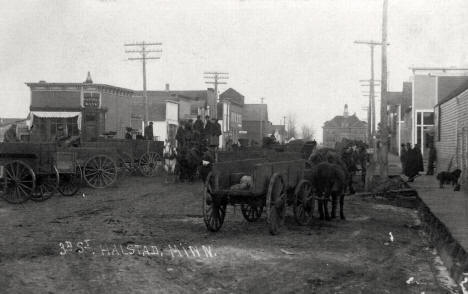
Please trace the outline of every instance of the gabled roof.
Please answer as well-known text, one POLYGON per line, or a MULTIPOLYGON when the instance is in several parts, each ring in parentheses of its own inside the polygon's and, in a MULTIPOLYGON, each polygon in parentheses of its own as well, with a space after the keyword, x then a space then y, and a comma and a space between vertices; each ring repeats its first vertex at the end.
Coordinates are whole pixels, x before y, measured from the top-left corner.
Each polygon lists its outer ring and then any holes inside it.
POLYGON ((264 121, 268 121, 268 115, 267 104, 245 104, 244 103, 242 120, 245 121, 260 121, 260 120, 264 121))
POLYGON ((280 135, 284 135, 285 133, 285 126, 283 125, 271 125, 269 128, 269 133, 272 133, 277 130, 280 135))
POLYGON ((325 122, 323 128, 344 128, 342 127, 351 128, 365 128, 367 127, 367 123, 358 119, 358 117, 354 114, 347 117, 345 117, 341 115, 340 116, 336 116, 331 120, 325 122))
POLYGON ((436 106, 444 103, 458 96, 467 90, 468 90, 468 80, 467 80, 457 88, 454 90, 444 98, 440 100, 438 104, 436 104, 436 106))
POLYGON ((227 100, 227 99, 241 106, 244 105, 244 96, 232 88, 230 88, 225 91, 219 96, 221 102, 222 101, 227 100))

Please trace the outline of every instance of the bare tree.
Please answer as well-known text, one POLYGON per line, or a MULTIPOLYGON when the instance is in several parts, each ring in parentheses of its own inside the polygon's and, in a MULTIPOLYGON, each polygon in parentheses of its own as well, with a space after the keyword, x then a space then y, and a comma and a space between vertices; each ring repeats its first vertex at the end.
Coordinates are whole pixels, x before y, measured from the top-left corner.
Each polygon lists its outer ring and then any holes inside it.
POLYGON ((296 118, 295 114, 291 114, 291 112, 288 116, 287 133, 287 135, 288 139, 293 138, 291 137, 297 138, 296 122, 296 118))
POLYGON ((301 129, 302 139, 306 141, 314 139, 315 135, 314 130, 312 126, 313 125, 309 125, 303 124, 301 127, 301 129))

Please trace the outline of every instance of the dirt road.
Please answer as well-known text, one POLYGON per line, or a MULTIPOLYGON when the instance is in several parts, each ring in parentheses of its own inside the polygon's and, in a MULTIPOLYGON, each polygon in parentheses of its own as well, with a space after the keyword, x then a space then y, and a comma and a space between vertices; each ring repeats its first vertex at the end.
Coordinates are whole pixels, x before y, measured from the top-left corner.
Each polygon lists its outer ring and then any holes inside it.
POLYGON ((379 204, 356 197, 348 197, 345 203, 346 221, 316 222, 308 227, 298 227, 291 217, 287 219, 286 226, 279 236, 269 236, 264 217, 258 223, 248 223, 243 220, 240 210, 229 207, 224 227, 217 233, 208 233, 201 217, 201 183, 165 185, 161 179, 131 177, 121 180, 118 186, 102 190, 83 189, 84 194, 70 198, 56 196, 42 203, 27 202, 23 205, 12 205, 0 200, 0 292, 5 293, 412 293, 446 293, 439 286, 434 275, 432 249, 419 230, 415 211, 384 204, 379 204))

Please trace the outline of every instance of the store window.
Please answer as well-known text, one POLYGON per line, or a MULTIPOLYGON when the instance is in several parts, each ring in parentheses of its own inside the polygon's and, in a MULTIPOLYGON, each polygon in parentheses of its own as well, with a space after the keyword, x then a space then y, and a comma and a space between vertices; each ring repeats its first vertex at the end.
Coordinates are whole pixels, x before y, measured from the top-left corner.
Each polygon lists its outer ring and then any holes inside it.
POLYGON ((191 115, 198 115, 198 106, 196 105, 191 105, 190 112, 191 115))
POLYGON ((434 120, 435 115, 433 111, 417 111, 416 114, 415 142, 419 145, 422 151, 423 155, 427 152, 427 150, 432 143, 433 145, 434 139, 434 126, 435 118, 434 120))

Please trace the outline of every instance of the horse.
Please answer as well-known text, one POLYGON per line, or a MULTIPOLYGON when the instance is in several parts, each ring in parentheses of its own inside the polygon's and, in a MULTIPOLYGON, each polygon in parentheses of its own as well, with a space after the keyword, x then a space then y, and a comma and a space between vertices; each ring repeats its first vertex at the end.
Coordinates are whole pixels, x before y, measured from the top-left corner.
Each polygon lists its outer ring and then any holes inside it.
POLYGON ((340 217, 343 221, 345 218, 343 210, 345 189, 346 185, 346 178, 345 171, 341 165, 327 162, 326 160, 313 166, 310 173, 307 174, 306 179, 309 180, 314 187, 319 198, 318 203, 318 207, 320 219, 331 220, 328 211, 328 203, 331 199, 332 205, 331 218, 336 218, 336 208, 338 200, 340 205, 340 217))
POLYGON ((164 168, 166 173, 165 183, 169 183, 168 180, 169 177, 172 178, 171 182, 174 183, 176 178, 177 152, 170 142, 166 140, 163 151, 164 164, 164 168))

